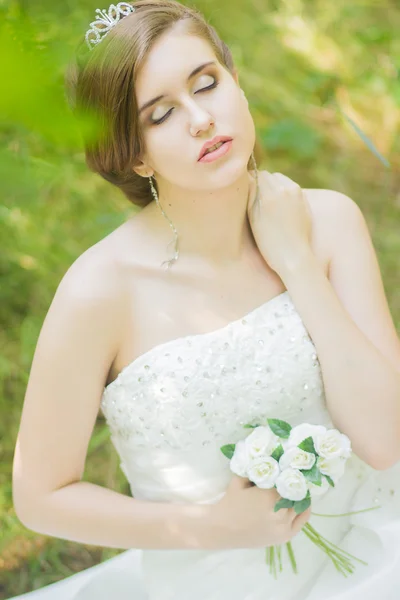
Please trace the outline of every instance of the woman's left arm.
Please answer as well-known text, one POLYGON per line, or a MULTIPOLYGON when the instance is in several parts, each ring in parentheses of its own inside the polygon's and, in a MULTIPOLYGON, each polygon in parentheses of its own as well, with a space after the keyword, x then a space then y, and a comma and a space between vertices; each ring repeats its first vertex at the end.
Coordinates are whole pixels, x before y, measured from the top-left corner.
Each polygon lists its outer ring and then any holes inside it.
POLYGON ((331 243, 331 258, 328 280, 311 249, 289 259, 279 273, 315 345, 322 371, 328 410, 336 427, 351 439, 354 452, 375 469, 386 469, 400 460, 400 342, 391 315, 385 293, 378 262, 364 216, 356 203, 346 195, 330 190, 312 190, 322 195, 316 199, 321 205, 325 222, 329 224, 329 239, 331 243))

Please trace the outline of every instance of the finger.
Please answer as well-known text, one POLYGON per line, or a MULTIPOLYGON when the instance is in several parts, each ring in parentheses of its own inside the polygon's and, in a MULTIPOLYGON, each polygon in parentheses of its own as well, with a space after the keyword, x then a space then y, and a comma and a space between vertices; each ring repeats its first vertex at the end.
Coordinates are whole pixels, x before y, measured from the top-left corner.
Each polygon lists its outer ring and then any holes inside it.
POLYGON ((309 509, 296 516, 292 523, 292 532, 294 535, 300 531, 308 521, 310 517, 311 511, 311 509, 309 509))
POLYGON ((238 476, 238 475, 234 474, 230 482, 229 487, 231 489, 243 489, 250 486, 252 484, 251 483, 248 478, 238 476))
POLYGON ((278 174, 274 174, 266 172, 263 172, 261 178, 263 190, 266 190, 266 193, 270 195, 272 198, 278 195, 278 197, 287 190, 290 189, 288 185, 282 178, 277 176, 278 174))
POLYGON ((292 509, 284 508, 285 509, 281 509, 275 513, 278 517, 279 522, 286 525, 290 528, 291 528, 293 520, 292 509))
POLYGON ((258 172, 258 177, 260 186, 262 182, 262 189, 268 193, 270 193, 276 190, 277 184, 277 180, 275 179, 274 178, 272 174, 265 170, 263 170, 258 172))
POLYGON ((272 174, 272 176, 275 180, 276 181, 285 188, 289 189, 297 189, 301 186, 294 181, 288 177, 282 174, 282 173, 277 172, 272 174))

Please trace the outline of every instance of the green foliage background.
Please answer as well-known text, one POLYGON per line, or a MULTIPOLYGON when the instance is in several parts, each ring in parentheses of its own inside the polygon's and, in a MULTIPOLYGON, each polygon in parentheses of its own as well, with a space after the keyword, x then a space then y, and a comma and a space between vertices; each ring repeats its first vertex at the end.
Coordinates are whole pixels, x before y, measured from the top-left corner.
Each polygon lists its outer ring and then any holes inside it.
MULTIPOLYGON (((75 544, 26 531, 15 516, 12 503, 11 472, 14 447, 33 352, 42 322, 60 279, 76 257, 124 221, 135 210, 121 194, 86 168, 78 129, 66 103, 63 86, 64 69, 92 19, 98 3, 88 0, 55 2, 48 0, 0 0, 0 55, 2 64, 0 83, 0 230, 1 242, 0 267, 0 455, 0 599, 41 587, 110 557, 119 551, 75 544)), ((385 287, 396 326, 400 328, 400 290, 398 273, 400 206, 400 81, 400 9, 397 0, 246 0, 198 0, 193 4, 203 12, 232 49, 242 85, 247 95, 265 155, 260 168, 288 175, 303 187, 337 189, 352 197, 361 207, 369 225, 381 267, 385 287)), ((100 415, 90 445, 84 478, 128 494, 129 491, 100 415)))

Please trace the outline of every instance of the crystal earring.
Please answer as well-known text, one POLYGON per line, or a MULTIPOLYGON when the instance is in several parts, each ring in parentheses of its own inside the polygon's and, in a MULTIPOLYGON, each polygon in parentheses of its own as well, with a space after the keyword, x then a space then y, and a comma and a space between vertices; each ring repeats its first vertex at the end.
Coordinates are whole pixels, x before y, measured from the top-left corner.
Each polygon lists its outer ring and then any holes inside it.
POLYGON ((177 260, 179 256, 178 233, 175 227, 163 209, 159 201, 158 195, 152 180, 152 176, 148 177, 151 189, 152 194, 154 198, 164 217, 168 220, 171 227, 174 233, 175 237, 167 246, 167 249, 174 240, 175 242, 175 252, 173 258, 168 260, 161 263, 161 267, 168 271, 171 267, 177 260), (166 267, 163 266, 166 265, 166 267))
MULTIPOLYGON (((159 201, 158 195, 152 180, 152 176, 148 176, 149 181, 152 194, 154 198, 164 217, 168 220, 169 224, 172 229, 174 233, 174 239, 168 244, 167 249, 174 240, 175 244, 175 249, 174 256, 170 259, 160 264, 165 270, 169 270, 171 267, 177 260, 179 256, 179 252, 178 233, 175 227, 163 209, 159 201)), ((254 154, 252 151, 251 158, 255 174, 256 182, 256 197, 255 202, 259 202, 259 193, 258 172, 254 154)))
POLYGON ((259 203, 260 198, 259 195, 259 187, 258 172, 257 165, 255 159, 254 152, 252 152, 251 157, 252 162, 254 170, 256 182, 256 192, 255 203, 259 203))

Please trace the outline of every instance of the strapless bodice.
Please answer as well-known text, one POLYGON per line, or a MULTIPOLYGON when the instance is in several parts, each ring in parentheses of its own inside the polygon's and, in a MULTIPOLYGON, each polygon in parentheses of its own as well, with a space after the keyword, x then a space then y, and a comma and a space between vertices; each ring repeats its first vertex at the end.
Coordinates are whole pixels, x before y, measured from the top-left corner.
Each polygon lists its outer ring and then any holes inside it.
POLYGON ((268 417, 284 419, 294 425, 305 422, 332 426, 326 406, 322 375, 315 347, 286 290, 244 316, 215 331, 178 338, 156 346, 126 366, 114 381, 105 388, 101 406, 110 429, 113 443, 121 459, 121 467, 129 482, 134 497, 159 501, 182 501, 213 502, 222 495, 231 476, 228 459, 219 450, 222 445, 236 442, 248 434, 243 424, 265 423, 268 417))

